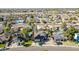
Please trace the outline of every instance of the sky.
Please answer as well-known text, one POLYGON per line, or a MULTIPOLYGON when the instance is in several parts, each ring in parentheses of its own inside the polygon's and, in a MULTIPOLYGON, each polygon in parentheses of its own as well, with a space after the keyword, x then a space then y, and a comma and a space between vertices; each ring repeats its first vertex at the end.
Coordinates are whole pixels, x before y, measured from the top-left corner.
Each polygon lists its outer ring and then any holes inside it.
POLYGON ((0 8, 78 8, 79 6, 79 0, 0 0, 0 8))

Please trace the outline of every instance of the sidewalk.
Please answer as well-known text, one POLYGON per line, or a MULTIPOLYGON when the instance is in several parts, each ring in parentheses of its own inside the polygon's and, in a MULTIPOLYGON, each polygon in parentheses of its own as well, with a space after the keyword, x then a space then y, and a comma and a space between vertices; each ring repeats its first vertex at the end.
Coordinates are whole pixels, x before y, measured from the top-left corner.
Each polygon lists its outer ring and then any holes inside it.
MULTIPOLYGON (((50 39, 49 41, 42 45, 42 47, 48 46, 55 47, 63 47, 67 48, 65 47, 75 48, 79 48, 79 45, 65 45, 67 44, 60 45, 56 45, 54 41, 52 40, 54 39, 50 39)), ((8 47, 9 48, 13 48, 22 47, 24 46, 18 46, 17 43, 15 43, 8 47)), ((33 42, 31 46, 34 47, 39 47, 41 46, 37 43, 35 43, 33 42)))
MULTIPOLYGON (((79 48, 79 45, 64 45, 66 44, 60 45, 56 45, 54 41, 53 40, 52 38, 51 40, 50 40, 44 44, 43 43, 42 47, 45 46, 58 47, 68 47, 75 48, 79 48)), ((41 46, 37 43, 34 43, 30 46, 34 47, 37 46, 37 47, 41 46)))
POLYGON ((14 43, 10 46, 6 48, 13 48, 22 47, 24 46, 18 46, 17 43, 14 43))
MULTIPOLYGON (((48 42, 44 42, 46 43, 41 46, 52 46, 56 43, 52 40, 54 39, 50 39, 48 42)), ((38 43, 34 43, 33 41, 32 46, 40 46, 38 43)))

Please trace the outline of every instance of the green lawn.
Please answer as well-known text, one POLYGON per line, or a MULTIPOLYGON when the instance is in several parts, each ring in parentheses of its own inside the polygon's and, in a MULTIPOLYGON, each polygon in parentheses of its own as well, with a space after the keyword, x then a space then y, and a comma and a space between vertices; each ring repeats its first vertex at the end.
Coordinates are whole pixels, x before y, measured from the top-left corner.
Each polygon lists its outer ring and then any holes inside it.
POLYGON ((75 42, 71 41, 70 41, 63 42, 63 45, 68 46, 77 46, 77 44, 75 42))
POLYGON ((28 40, 30 41, 24 42, 24 44, 32 44, 32 40, 28 40))
POLYGON ((4 48, 5 46, 5 44, 0 44, 0 48, 4 48))

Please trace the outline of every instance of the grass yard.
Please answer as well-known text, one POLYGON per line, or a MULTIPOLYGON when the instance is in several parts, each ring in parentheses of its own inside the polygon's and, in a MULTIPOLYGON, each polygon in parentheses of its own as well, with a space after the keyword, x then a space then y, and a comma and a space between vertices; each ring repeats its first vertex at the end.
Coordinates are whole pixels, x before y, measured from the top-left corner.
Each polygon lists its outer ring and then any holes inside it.
POLYGON ((30 41, 23 42, 23 46, 28 47, 32 45, 32 40, 28 40, 30 41))
POLYGON ((5 44, 0 44, 0 48, 4 48, 5 46, 5 44))
POLYGON ((24 44, 32 44, 32 40, 28 40, 30 41, 24 42, 24 44))
POLYGON ((71 41, 67 41, 62 43, 64 44, 62 45, 69 46, 78 46, 75 42, 71 41))

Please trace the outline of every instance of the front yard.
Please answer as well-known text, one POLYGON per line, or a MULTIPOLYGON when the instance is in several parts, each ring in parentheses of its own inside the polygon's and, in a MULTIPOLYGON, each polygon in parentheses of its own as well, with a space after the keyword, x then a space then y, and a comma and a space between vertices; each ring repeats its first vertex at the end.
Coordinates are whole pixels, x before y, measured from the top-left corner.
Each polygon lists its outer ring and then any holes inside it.
POLYGON ((23 43, 25 44, 32 44, 32 40, 30 40, 25 42, 23 43))
POLYGON ((75 43, 77 42, 69 41, 65 41, 67 42, 63 42, 63 45, 66 46, 77 46, 79 45, 75 43))
POLYGON ((32 44, 32 40, 30 40, 23 42, 23 44, 21 45, 28 47, 26 46, 31 46, 32 44))
POLYGON ((0 48, 5 48, 5 44, 0 44, 0 48))

